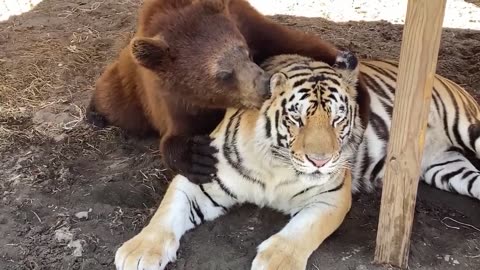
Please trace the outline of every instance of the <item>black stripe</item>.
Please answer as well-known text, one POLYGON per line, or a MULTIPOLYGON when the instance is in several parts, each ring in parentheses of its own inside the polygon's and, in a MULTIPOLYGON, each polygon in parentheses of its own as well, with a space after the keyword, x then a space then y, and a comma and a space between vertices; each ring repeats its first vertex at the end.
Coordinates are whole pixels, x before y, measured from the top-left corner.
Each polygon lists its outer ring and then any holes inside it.
POLYGON ((441 181, 443 184, 448 183, 450 182, 450 178, 454 177, 466 170, 466 169, 467 168, 463 167, 457 170, 446 174, 441 177, 441 181))
POLYGON ((436 167, 447 165, 458 162, 465 161, 461 159, 454 159, 456 160, 451 160, 439 163, 434 164, 429 166, 425 171, 426 174, 429 170, 430 170, 436 167))
POLYGON ((379 76, 376 74, 374 74, 375 77, 384 84, 386 88, 390 91, 390 93, 394 94, 395 92, 395 87, 394 87, 390 84, 388 83, 379 76))
POLYGON ((235 127, 234 125, 233 132, 231 138, 232 141, 228 147, 233 148, 233 153, 235 154, 236 160, 238 164, 243 164, 243 159, 240 154, 240 152, 238 149, 238 145, 237 141, 238 135, 239 129, 240 131, 241 118, 244 112, 243 110, 241 113, 242 114, 239 114, 236 120, 235 127))
POLYGON ((462 155, 465 155, 465 151, 464 150, 460 148, 455 146, 453 146, 449 147, 446 151, 447 152, 453 152, 458 153, 462 155))
POLYGON ((321 186, 315 185, 315 186, 311 186, 307 188, 306 188, 292 196, 290 200, 292 200, 296 197, 300 195, 305 193, 314 188, 317 188, 321 186))
POLYGON ((333 98, 334 100, 334 101, 338 102, 338 101, 335 95, 333 94, 337 93, 338 94, 339 92, 337 88, 333 87, 328 87, 328 89, 331 93, 328 96, 329 98, 333 98))
POLYGON ((387 124, 383 120, 379 115, 373 112, 370 112, 370 123, 376 134, 380 139, 384 141, 388 141, 389 139, 389 132, 387 124))
POLYGON ((289 73, 293 71, 301 70, 306 69, 306 70, 310 70, 309 66, 298 64, 294 64, 294 66, 288 69, 286 72, 289 73))
POLYGON ((265 116, 266 120, 265 127, 266 138, 269 139, 271 138, 271 122, 270 118, 266 115, 265 116))
MULTIPOLYGON (((446 134, 451 144, 454 144, 452 138, 451 139, 450 129, 448 123, 448 117, 447 115, 446 106, 443 99, 439 97, 439 104, 441 105, 443 114, 443 120, 444 128, 446 132, 446 134)), ((433 86, 433 94, 438 93, 438 91, 433 86)))
POLYGON ((468 183, 467 189, 469 194, 473 197, 474 197, 474 194, 472 192, 473 185, 477 179, 477 176, 473 177, 471 177, 473 178, 469 180, 468 183))
POLYGON ((391 101, 391 98, 385 94, 381 86, 376 82, 374 78, 373 78, 369 75, 363 72, 361 72, 361 74, 364 78, 364 82, 366 83, 367 87, 371 89, 374 93, 381 97, 390 101, 391 101))
POLYGON ((465 114, 469 122, 476 120, 475 114, 479 111, 477 110, 478 106, 476 102, 472 100, 473 98, 467 92, 460 88, 459 90, 457 87, 458 85, 454 84, 450 81, 446 79, 438 78, 438 80, 444 82, 444 85, 448 86, 446 91, 455 92, 459 97, 460 95, 460 100, 462 101, 465 114))
POLYGON ((431 185, 433 185, 433 186, 438 188, 438 186, 435 179, 438 174, 439 173, 444 170, 440 169, 434 173, 431 178, 432 182, 431 180, 431 185))
POLYGON ((214 200, 210 195, 210 194, 207 193, 204 188, 203 185, 200 185, 200 188, 201 190, 207 198, 211 201, 214 206, 223 208, 226 212, 228 210, 225 206, 221 205, 214 200))
POLYGON ((467 118, 468 122, 472 122, 474 120, 472 116, 472 109, 471 105, 468 101, 468 97, 466 97, 462 91, 456 89, 452 89, 450 86, 450 84, 448 84, 448 91, 454 92, 457 93, 458 96, 460 96, 459 100, 460 100, 464 110, 464 114, 467 118))
POLYGON ((480 123, 477 119, 474 124, 471 124, 468 128, 468 133, 470 144, 474 152, 476 152, 475 145, 476 140, 480 137, 480 123))
POLYGON ((322 204, 332 207, 333 207, 335 206, 331 204, 323 201, 315 201, 313 202, 312 202, 308 204, 303 207, 298 211, 293 214, 292 213, 292 218, 294 217, 303 210, 313 204, 322 204))
POLYGON ((271 138, 271 122, 270 118, 267 114, 273 104, 271 102, 266 108, 263 115, 264 115, 265 119, 266 119, 265 132, 267 138, 271 138))
POLYGON ((301 73, 298 73, 290 75, 289 73, 288 79, 293 79, 297 77, 304 76, 310 76, 311 74, 311 72, 305 72, 301 73))
POLYGON ((369 63, 362 63, 366 66, 383 75, 384 75, 389 78, 393 81, 395 82, 396 81, 396 77, 393 76, 387 72, 383 69, 379 67, 369 63))
POLYGON ((464 179, 468 178, 469 176, 477 172, 473 171, 468 171, 464 173, 462 177, 464 179))
POLYGON ((292 89, 293 88, 295 88, 307 82, 307 79, 301 79, 299 80, 294 82, 292 89))
POLYGON ((190 212, 190 216, 189 218, 193 225, 194 224, 195 226, 199 225, 196 220, 195 217, 194 213, 193 212, 193 206, 192 202, 188 196, 187 195, 187 199, 188 201, 190 206, 189 208, 190 212))
POLYGON ((344 185, 344 179, 340 184, 333 188, 329 190, 319 192, 311 196, 307 199, 306 200, 308 201, 310 199, 323 194, 328 193, 335 192, 341 189, 344 185))
POLYGON ((204 223, 205 221, 203 213, 200 208, 196 200, 197 199, 193 199, 192 204, 193 208, 197 215, 200 219, 201 222, 199 223, 204 223))
POLYGON ((326 77, 322 74, 319 75, 310 77, 309 80, 309 82, 319 82, 324 81, 328 79, 328 82, 330 82, 336 86, 340 87, 341 86, 339 81, 335 78, 329 77, 328 78, 326 77))
POLYGON ((461 147, 461 148, 465 150, 469 150, 469 149, 465 144, 462 139, 459 131, 459 108, 456 100, 455 97, 448 88, 443 81, 439 80, 438 80, 447 90, 447 92, 449 95, 452 101, 454 107, 455 113, 454 121, 453 126, 453 130, 454 136, 457 142, 461 147))
POLYGON ((447 183, 448 191, 449 191, 453 193, 455 193, 459 194, 459 193, 453 185, 449 182, 447 183))
POLYGON ((382 99, 378 99, 380 100, 380 102, 384 108, 388 115, 390 119, 391 120, 393 112, 393 107, 391 103, 386 103, 388 102, 382 99))
POLYGON ((221 180, 217 177, 214 177, 213 181, 217 182, 222 190, 228 195, 234 199, 236 200, 239 198, 236 195, 231 192, 229 188, 224 185, 222 181, 219 181, 221 180))
POLYGON ((385 161, 386 157, 386 155, 384 155, 376 164, 372 170, 371 175, 371 182, 374 183, 375 183, 377 177, 381 170, 384 166, 385 161))
MULTIPOLYGON (((282 140, 286 140, 286 136, 284 136, 279 133, 278 132, 280 129, 279 130, 279 125, 280 121, 283 121, 280 118, 280 111, 277 110, 275 113, 275 129, 277 132, 277 138, 276 138, 278 146, 287 147, 287 145, 282 143, 282 140)), ((284 106, 283 109, 285 110, 284 106)))
POLYGON ((396 62, 384 59, 377 59, 379 60, 375 60, 386 64, 387 64, 397 69, 398 69, 398 63, 396 62))
POLYGON ((339 190, 344 186, 344 182, 343 180, 340 184, 333 188, 329 190, 325 191, 319 194, 334 192, 339 190))
POLYGON ((327 75, 328 78, 331 78, 332 76, 338 78, 338 74, 333 72, 327 72, 327 71, 325 68, 324 70, 318 69, 314 69, 312 70, 316 73, 321 73, 323 75, 327 75))
MULTIPOLYGON (((433 100, 436 112, 439 113, 439 107, 436 95, 434 94, 436 93, 432 93, 432 100, 433 100)), ((435 92, 435 89, 432 90, 435 92)))
POLYGON ((368 141, 365 141, 365 150, 363 154, 362 161, 361 174, 362 178, 364 178, 367 171, 370 165, 370 157, 368 153, 369 146, 368 145, 368 141))

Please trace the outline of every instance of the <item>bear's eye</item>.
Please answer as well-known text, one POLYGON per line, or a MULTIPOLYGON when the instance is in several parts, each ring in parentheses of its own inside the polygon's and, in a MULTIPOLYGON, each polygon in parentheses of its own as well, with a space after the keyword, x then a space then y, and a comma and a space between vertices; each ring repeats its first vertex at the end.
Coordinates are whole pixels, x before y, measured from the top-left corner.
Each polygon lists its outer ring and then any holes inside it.
POLYGON ((216 77, 221 80, 224 81, 229 81, 233 79, 234 73, 233 71, 221 71, 217 73, 216 77))

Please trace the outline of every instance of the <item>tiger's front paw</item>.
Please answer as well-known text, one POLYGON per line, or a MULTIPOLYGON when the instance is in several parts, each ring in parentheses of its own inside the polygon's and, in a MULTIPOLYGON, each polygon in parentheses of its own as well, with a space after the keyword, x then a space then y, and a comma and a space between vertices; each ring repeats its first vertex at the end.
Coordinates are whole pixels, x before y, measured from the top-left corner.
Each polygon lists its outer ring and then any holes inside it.
POLYGON ((151 231, 145 230, 123 244, 117 251, 115 257, 116 270, 163 270, 169 262, 173 262, 176 258, 176 253, 179 247, 179 242, 176 238, 173 232, 159 230, 151 231))
POLYGON ((258 248, 258 251, 256 256, 252 263, 251 270, 274 270, 278 269, 287 270, 302 270, 306 268, 308 257, 301 249, 292 242, 280 236, 272 236, 261 244, 258 248))

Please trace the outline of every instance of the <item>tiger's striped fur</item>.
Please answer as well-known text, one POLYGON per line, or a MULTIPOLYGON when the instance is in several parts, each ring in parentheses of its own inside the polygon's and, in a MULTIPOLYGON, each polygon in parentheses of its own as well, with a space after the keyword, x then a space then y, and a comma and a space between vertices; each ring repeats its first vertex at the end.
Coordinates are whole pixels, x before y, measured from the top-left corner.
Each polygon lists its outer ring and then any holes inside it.
POLYGON ((247 202, 274 208, 292 216, 290 222, 279 232, 263 242, 260 247, 250 269, 277 269, 294 270, 305 269, 309 256, 323 241, 340 226, 351 205, 351 179, 350 162, 361 140, 362 130, 356 98, 356 85, 358 74, 358 60, 350 53, 340 53, 335 67, 300 56, 281 56, 270 59, 264 65, 265 70, 275 74, 271 78, 272 97, 259 110, 228 109, 223 121, 212 134, 214 144, 218 149, 218 173, 211 183, 196 185, 180 174, 173 179, 157 211, 147 226, 136 236, 127 242, 117 251, 115 261, 117 269, 164 269, 167 263, 174 260, 181 236, 187 231, 207 220, 211 220, 225 213, 234 205, 247 202))
MULTIPOLYGON (((459 85, 441 76, 436 75, 433 87, 433 93, 427 128, 423 158, 421 179, 427 183, 441 189, 480 199, 480 172, 474 165, 480 157, 480 108, 476 101, 459 85)), ((398 67, 396 62, 384 60, 366 60, 361 62, 360 71, 370 95, 370 110, 369 121, 353 167, 353 183, 354 191, 364 190, 369 191, 381 185, 384 173, 384 164, 391 120, 398 67)))
MULTIPOLYGON (((333 68, 323 63, 299 56, 277 56, 262 65, 272 76, 272 98, 265 103, 260 111, 229 109, 223 121, 212 134, 215 146, 219 148, 218 174, 211 183, 197 185, 180 175, 176 176, 169 187, 159 208, 148 225, 136 236, 122 245, 116 254, 115 262, 118 269, 164 269, 168 263, 174 261, 181 237, 186 231, 226 213, 233 205, 248 202, 277 209, 292 216, 290 222, 279 232, 262 243, 250 269, 305 269, 308 257, 342 222, 351 205, 351 191, 372 190, 381 184, 389 132, 397 71, 396 63, 383 60, 365 60, 358 65, 364 83, 370 96, 370 112, 367 126, 363 127, 355 84, 357 77, 356 59, 350 54, 339 55, 337 66, 333 68)), ((439 188, 480 199, 480 187, 479 172, 472 163, 480 157, 479 125, 479 107, 470 95, 458 85, 438 75, 434 81, 433 100, 429 116, 422 170, 422 180, 439 188), (473 159, 466 158, 473 152, 473 159)))

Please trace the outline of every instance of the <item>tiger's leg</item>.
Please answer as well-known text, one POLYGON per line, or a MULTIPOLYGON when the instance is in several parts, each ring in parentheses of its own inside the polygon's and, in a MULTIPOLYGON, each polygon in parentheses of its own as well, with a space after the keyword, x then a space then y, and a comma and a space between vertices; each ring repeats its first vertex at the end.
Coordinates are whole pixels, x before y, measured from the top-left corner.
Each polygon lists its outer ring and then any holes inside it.
POLYGON ((427 162, 424 162, 423 168, 422 179, 428 184, 440 189, 461 194, 475 198, 480 199, 480 171, 467 159, 463 153, 452 149, 447 149, 427 162))
POLYGON ((142 270, 150 269, 160 270, 164 269, 169 262, 173 262, 176 258, 176 253, 179 247, 179 241, 185 232, 199 225, 205 221, 212 220, 225 213, 230 207, 236 203, 234 199, 223 191, 219 186, 217 182, 211 182, 200 186, 192 183, 188 179, 181 175, 177 175, 169 186, 165 195, 158 209, 147 226, 138 234, 123 244, 117 251, 115 257, 115 261, 116 269, 127 270, 141 269, 142 270))
POLYGON ((322 242, 336 230, 340 226, 349 210, 351 205, 351 175, 349 172, 344 183, 340 189, 318 195, 307 202, 300 211, 293 213, 293 217, 285 227, 279 232, 263 242, 258 248, 258 252, 252 264, 252 270, 271 270, 275 269, 290 270, 297 270, 306 269, 307 262, 312 252, 316 250, 322 242))

